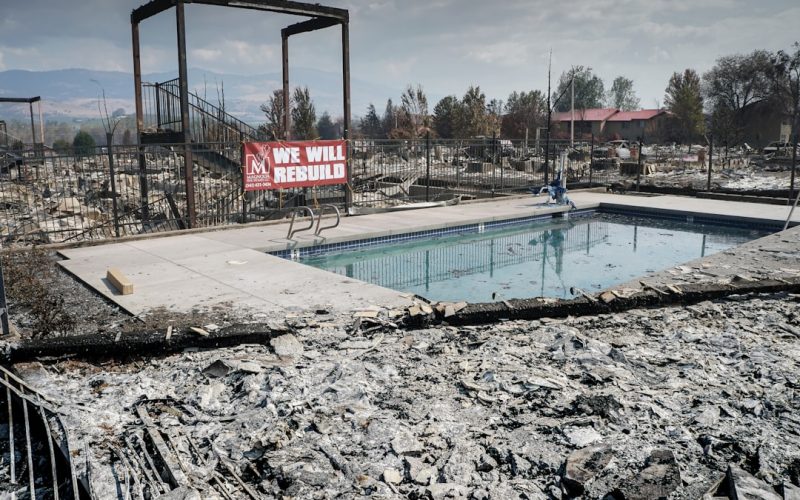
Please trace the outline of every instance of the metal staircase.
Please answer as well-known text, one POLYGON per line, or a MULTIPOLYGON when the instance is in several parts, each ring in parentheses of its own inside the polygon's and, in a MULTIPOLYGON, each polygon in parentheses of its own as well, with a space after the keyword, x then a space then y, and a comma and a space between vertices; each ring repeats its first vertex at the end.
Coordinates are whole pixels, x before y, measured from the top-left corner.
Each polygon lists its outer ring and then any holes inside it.
MULTIPOLYGON (((190 128, 188 134, 193 154, 193 160, 202 167, 221 175, 239 171, 241 162, 239 149, 231 150, 228 145, 239 142, 263 140, 264 136, 255 128, 227 113, 224 109, 205 100, 194 93, 189 92, 189 118, 190 128)), ((183 143, 178 78, 160 83, 143 83, 144 127, 141 133, 141 144, 155 144, 162 145, 183 143)))

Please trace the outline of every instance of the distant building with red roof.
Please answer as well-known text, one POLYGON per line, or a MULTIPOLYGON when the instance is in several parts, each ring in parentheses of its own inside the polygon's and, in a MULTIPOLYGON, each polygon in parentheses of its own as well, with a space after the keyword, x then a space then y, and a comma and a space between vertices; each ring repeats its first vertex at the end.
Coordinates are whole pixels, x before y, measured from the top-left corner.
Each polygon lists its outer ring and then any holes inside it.
MULTIPOLYGON (((641 138, 655 137, 662 123, 668 116, 668 112, 662 109, 652 109, 633 111, 624 111, 614 108, 594 108, 592 109, 578 109, 574 110, 575 130, 575 136, 585 138, 591 134, 601 140, 623 139, 628 140, 637 140, 641 138)), ((569 135, 572 111, 554 113, 552 117, 554 133, 559 136, 569 135)))

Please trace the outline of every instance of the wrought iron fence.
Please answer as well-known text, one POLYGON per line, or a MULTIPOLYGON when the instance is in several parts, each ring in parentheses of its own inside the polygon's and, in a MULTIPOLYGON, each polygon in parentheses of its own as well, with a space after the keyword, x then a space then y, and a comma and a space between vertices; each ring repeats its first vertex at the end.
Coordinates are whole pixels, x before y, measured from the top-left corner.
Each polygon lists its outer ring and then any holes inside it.
POLYGON ((601 166, 592 166, 590 145, 571 148, 568 141, 549 141, 549 155, 545 155, 546 143, 542 143, 481 138, 466 140, 431 140, 424 138, 416 140, 354 140, 351 150, 351 167, 353 175, 353 204, 369 206, 415 201, 435 201, 458 196, 476 198, 486 198, 536 190, 555 179, 558 171, 562 171, 569 187, 608 183, 611 172, 601 166))
POLYGON ((192 158, 196 227, 209 227, 280 218, 295 206, 333 204, 343 207, 349 189, 354 207, 384 207, 410 202, 486 198, 537 191, 563 170, 569 188, 622 185, 635 190, 637 179, 643 190, 657 188, 662 179, 673 179, 672 187, 686 189, 683 179, 690 179, 693 189, 720 192, 749 192, 788 197, 790 163, 781 160, 768 165, 784 165, 778 173, 762 165, 760 157, 714 151, 715 161, 709 178, 707 158, 683 148, 665 147, 644 147, 642 162, 635 151, 623 158, 600 145, 587 142, 570 147, 567 141, 549 141, 549 154, 545 155, 546 143, 477 138, 468 140, 355 140, 350 142, 349 153, 352 183, 346 186, 331 186, 303 189, 243 192, 241 172, 241 142, 237 141, 99 147, 76 154, 37 150, 14 152, 0 149, 0 240, 5 245, 68 242, 182 229, 189 226, 185 169, 187 150, 192 158), (742 191, 735 183, 741 174, 739 168, 745 168, 762 188, 742 191))

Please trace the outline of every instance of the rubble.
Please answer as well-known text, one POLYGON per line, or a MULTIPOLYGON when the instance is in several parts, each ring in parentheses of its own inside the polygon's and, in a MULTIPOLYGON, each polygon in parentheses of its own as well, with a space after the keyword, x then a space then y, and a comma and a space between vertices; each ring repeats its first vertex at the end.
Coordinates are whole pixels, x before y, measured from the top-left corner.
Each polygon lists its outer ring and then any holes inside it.
POLYGON ((182 464, 189 484, 205 498, 214 496, 204 477, 210 466, 235 483, 225 464, 261 497, 365 496, 506 498, 524 493, 530 498, 561 498, 561 494, 621 498, 699 498, 734 464, 772 489, 796 485, 800 461, 800 421, 797 417, 800 355, 792 329, 798 328, 800 296, 785 293, 701 302, 688 308, 680 306, 583 317, 502 322, 483 326, 437 326, 413 330, 382 325, 379 330, 350 332, 346 317, 313 323, 314 313, 291 320, 299 326, 261 345, 249 344, 206 351, 191 351, 132 363, 96 365, 71 361, 16 366, 29 382, 51 399, 60 400, 68 428, 90 452, 94 482, 113 481, 113 476, 99 473, 115 462, 107 440, 125 440, 138 418, 135 409, 144 398, 168 403, 147 403, 154 426, 177 443, 168 447, 174 462, 182 464), (218 456, 206 466, 181 449, 195 442, 201 456, 218 456))

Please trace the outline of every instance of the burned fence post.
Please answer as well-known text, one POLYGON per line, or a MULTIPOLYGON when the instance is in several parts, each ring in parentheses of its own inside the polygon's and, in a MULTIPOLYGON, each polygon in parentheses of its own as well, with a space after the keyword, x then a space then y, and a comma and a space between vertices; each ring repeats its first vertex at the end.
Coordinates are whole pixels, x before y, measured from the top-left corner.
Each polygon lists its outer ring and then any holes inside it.
POLYGON ((106 133, 107 145, 107 149, 109 165, 110 184, 112 200, 112 214, 114 222, 115 237, 120 238, 120 225, 119 221, 117 193, 116 186, 115 171, 113 155, 113 133, 106 133))
POLYGON ((594 144, 594 135, 592 132, 591 137, 590 153, 589 174, 589 186, 592 187, 593 175, 593 166, 594 144))
POLYGON ((241 214, 242 218, 241 223, 243 224, 247 222, 247 192, 245 189, 245 179, 244 174, 245 164, 245 160, 244 141, 242 141, 240 147, 240 157, 242 161, 241 171, 241 185, 241 214))
MULTIPOLYGON (((6 298, 5 285, 2 263, 0 259, 0 324, 2 327, 2 332, 3 336, 8 336, 10 333, 10 329, 8 311, 8 307, 6 298)), ((12 473, 12 482, 13 480, 13 471, 12 473)))
POLYGON ((426 134, 426 191, 425 189, 426 202, 430 202, 430 185, 431 181, 430 172, 431 146, 430 135, 430 131, 429 130, 426 134))
POLYGON ((709 134, 709 155, 708 164, 707 183, 706 190, 709 191, 711 190, 712 164, 713 162, 713 134, 709 134))
POLYGON ((636 181, 636 191, 639 192, 640 190, 640 182, 642 167, 642 147, 643 143, 641 139, 638 142, 637 174, 636 181))
POLYGON ((495 185, 497 157, 496 150, 496 132, 493 132, 492 137, 492 164, 491 187, 491 197, 494 198, 495 196, 495 185))
POLYGON ((795 184, 796 171, 797 159, 798 139, 798 135, 796 132, 794 136, 792 155, 792 165, 790 177, 790 182, 789 199, 788 203, 791 204, 794 196, 795 184))

